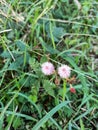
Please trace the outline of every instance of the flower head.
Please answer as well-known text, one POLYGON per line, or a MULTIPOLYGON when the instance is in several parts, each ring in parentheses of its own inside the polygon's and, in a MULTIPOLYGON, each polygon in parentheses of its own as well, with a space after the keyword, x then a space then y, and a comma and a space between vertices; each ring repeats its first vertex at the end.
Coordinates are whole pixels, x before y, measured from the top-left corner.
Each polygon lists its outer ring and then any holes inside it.
POLYGON ((58 68, 58 73, 61 78, 65 78, 65 79, 69 77, 71 72, 71 68, 70 67, 66 65, 62 65, 62 66, 58 68))
POLYGON ((53 64, 50 62, 46 62, 42 64, 41 67, 42 72, 46 75, 50 75, 54 73, 55 70, 53 64))
POLYGON ((70 92, 72 93, 76 93, 76 92, 75 88, 71 87, 70 88, 70 92))

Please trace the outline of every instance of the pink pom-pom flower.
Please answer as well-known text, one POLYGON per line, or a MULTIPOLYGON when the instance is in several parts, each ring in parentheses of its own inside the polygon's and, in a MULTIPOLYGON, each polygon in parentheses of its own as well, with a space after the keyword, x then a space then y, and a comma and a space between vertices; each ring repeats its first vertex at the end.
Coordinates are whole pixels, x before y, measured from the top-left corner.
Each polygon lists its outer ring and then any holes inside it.
POLYGON ((66 65, 62 65, 62 66, 58 68, 58 73, 61 78, 66 79, 70 76, 71 70, 71 68, 70 67, 66 65))
POLYGON ((41 67, 42 72, 46 75, 52 75, 53 74, 55 70, 53 64, 50 62, 46 62, 42 64, 41 67))

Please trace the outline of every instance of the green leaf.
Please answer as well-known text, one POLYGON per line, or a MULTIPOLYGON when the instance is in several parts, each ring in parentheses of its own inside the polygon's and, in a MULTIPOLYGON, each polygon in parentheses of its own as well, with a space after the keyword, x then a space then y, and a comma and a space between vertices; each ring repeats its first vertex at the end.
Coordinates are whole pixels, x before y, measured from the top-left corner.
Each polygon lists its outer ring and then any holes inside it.
POLYGON ((16 130, 20 125, 21 127, 22 122, 22 121, 23 120, 18 117, 16 117, 13 121, 13 125, 12 125, 16 130))
POLYGON ((20 65, 18 64, 16 63, 18 62, 13 62, 13 64, 12 62, 8 68, 8 70, 17 70, 18 69, 20 65))
POLYGON ((39 130, 40 127, 43 126, 44 123, 50 118, 59 110, 63 107, 66 106, 67 106, 68 103, 70 103, 70 101, 66 101, 62 102, 58 105, 55 107, 44 116, 40 121, 36 124, 35 125, 32 129, 33 130, 39 130))
POLYGON ((22 93, 17 92, 19 93, 15 92, 10 92, 7 94, 17 94, 17 95, 22 97, 32 104, 36 109, 38 111, 40 118, 41 116, 41 114, 39 109, 35 103, 27 96, 22 93))
POLYGON ((35 104, 37 101, 37 95, 30 95, 29 97, 35 104))
POLYGON ((80 119, 80 124, 81 130, 85 130, 83 122, 81 118, 80 119))
POLYGON ((62 27, 53 26, 55 25, 50 22, 49 24, 48 22, 46 29, 48 37, 52 39, 52 37, 54 41, 57 42, 58 42, 61 37, 65 34, 65 31, 63 27, 62 27), (52 34, 52 35, 51 36, 51 34, 52 34))
POLYGON ((48 80, 44 80, 44 82, 43 86, 46 92, 50 95, 54 97, 55 97, 55 93, 54 88, 56 87, 54 83, 53 83, 48 80))
POLYGON ((54 37, 58 39, 59 38, 60 40, 61 36, 63 36, 65 33, 64 28, 60 27, 53 27, 53 33, 54 37))
POLYGON ((24 59, 27 64, 29 60, 29 55, 30 54, 26 53, 26 57, 23 55, 18 56, 15 61, 12 62, 8 68, 8 70, 18 70, 16 69, 21 68, 22 65, 24 68, 24 59))
POLYGON ((40 62, 41 64, 47 61, 48 61, 48 57, 44 55, 43 57, 42 55, 40 62))
MULTIPOLYGON (((28 115, 27 115, 20 113, 16 113, 18 112, 14 113, 13 111, 6 111, 5 114, 8 115, 13 115, 13 114, 18 117, 24 118, 28 120, 35 121, 37 122, 37 119, 34 118, 28 115)), ((0 108, 0 112, 2 112, 2 110, 4 109, 0 108)), ((0 124, 1 126, 1 121, 0 124)))
POLYGON ((21 50, 19 51, 25 51, 26 49, 26 45, 23 41, 19 40, 15 42, 16 46, 21 50))
POLYGON ((4 58, 11 58, 11 56, 9 52, 7 51, 3 51, 5 52, 2 52, 0 56, 4 58))
POLYGON ((46 51, 47 51, 52 54, 57 54, 59 51, 55 49, 53 49, 50 45, 46 44, 42 38, 40 37, 39 39, 42 46, 45 52, 46 51))
POLYGON ((73 120, 76 121, 84 117, 88 114, 90 114, 90 113, 93 109, 93 107, 89 108, 91 109, 86 110, 86 112, 85 112, 79 116, 75 119, 73 120))

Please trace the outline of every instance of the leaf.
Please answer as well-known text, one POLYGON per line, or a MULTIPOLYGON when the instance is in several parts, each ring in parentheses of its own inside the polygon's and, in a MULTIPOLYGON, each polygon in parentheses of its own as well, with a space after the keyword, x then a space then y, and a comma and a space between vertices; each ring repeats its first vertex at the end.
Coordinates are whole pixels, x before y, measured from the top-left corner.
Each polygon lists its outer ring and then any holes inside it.
POLYGON ((55 97, 55 93, 54 88, 56 87, 54 83, 53 83, 48 80, 44 80, 44 82, 43 86, 46 92, 50 95, 54 97, 55 97))
POLYGON ((37 72, 39 67, 39 63, 37 62, 35 58, 31 57, 30 56, 29 63, 31 68, 36 72, 37 72))
POLYGON ((21 50, 19 51, 25 51, 27 46, 26 45, 23 41, 19 40, 15 42, 16 46, 21 50))
POLYGON ((48 26, 47 27, 46 30, 49 38, 51 38, 51 33, 52 33, 54 41, 57 42, 58 42, 61 37, 65 34, 64 28, 60 27, 57 27, 53 25, 50 23, 46 25, 48 26), (50 25, 51 25, 52 26, 50 26, 50 25), (50 28, 51 27, 51 30, 50 28), (50 30, 52 31, 49 31, 50 30))
POLYGON ((29 97, 35 104, 37 101, 37 95, 30 95, 29 97))
POLYGON ((5 51, 1 53, 1 57, 6 58, 11 58, 11 56, 9 52, 7 51, 5 51))
POLYGON ((80 124, 81 130, 85 130, 83 122, 81 118, 80 119, 80 124))
MULTIPOLYGON (((72 130, 72 125, 71 120, 68 125, 68 129, 71 130, 72 130)), ((65 129, 64 128, 64 130, 65 130, 65 129)))
POLYGON ((12 62, 8 68, 8 70, 17 70, 18 69, 20 65, 18 64, 16 63, 18 62, 13 62, 13 64, 12 62))
POLYGON ((93 98, 93 94, 91 94, 87 96, 84 96, 82 100, 80 106, 79 104, 79 109, 86 103, 93 98))
POLYGON ((66 101, 62 102, 58 105, 55 107, 44 116, 40 121, 36 124, 35 125, 32 129, 33 130, 39 130, 40 127, 43 126, 44 123, 50 118, 59 110, 63 107, 66 106, 67 106, 68 103, 70 103, 70 101, 66 101))
POLYGON ((40 62, 41 64, 47 61, 48 61, 48 57, 44 55, 43 57, 42 55, 40 62))
POLYGON ((21 127, 22 122, 22 121, 23 120, 18 117, 16 117, 13 121, 13 125, 12 125, 16 130, 20 125, 21 127))
POLYGON ((64 28, 60 27, 53 27, 53 34, 55 38, 61 38, 62 35, 63 37, 64 33, 65 35, 64 28))
POLYGON ((15 95, 16 94, 21 97, 22 97, 32 104, 36 109, 38 111, 40 118, 41 116, 41 114, 39 109, 35 103, 27 96, 22 93, 17 92, 19 93, 15 92, 10 92, 7 94, 14 94, 15 95))
POLYGON ((91 107, 91 108, 79 116, 75 119, 73 120, 76 121, 84 117, 88 114, 90 114, 90 113, 93 109, 93 107, 91 107))
POLYGON ((51 122, 56 125, 59 130, 63 130, 62 129, 52 117, 50 117, 51 122))
POLYGON ((30 54, 26 53, 26 57, 23 55, 18 56, 15 61, 12 62, 8 68, 8 70, 18 70, 16 69, 21 68, 22 65, 24 67, 24 58, 26 61, 25 60, 26 63, 25 64, 28 63, 29 59, 29 55, 30 54))
POLYGON ((45 43, 41 37, 39 39, 44 50, 45 51, 47 51, 52 54, 56 54, 60 52, 59 51, 55 49, 54 49, 49 45, 45 43))
MULTIPOLYGON (((28 120, 35 121, 37 122, 37 119, 34 118, 28 115, 27 115, 20 113, 16 112, 15 114, 13 111, 6 111, 5 114, 8 115, 13 115, 13 114, 18 117, 24 118, 28 120)), ((0 112, 2 112, 3 108, 0 108, 0 112)), ((0 123, 1 123, 1 122, 0 121, 0 123)))

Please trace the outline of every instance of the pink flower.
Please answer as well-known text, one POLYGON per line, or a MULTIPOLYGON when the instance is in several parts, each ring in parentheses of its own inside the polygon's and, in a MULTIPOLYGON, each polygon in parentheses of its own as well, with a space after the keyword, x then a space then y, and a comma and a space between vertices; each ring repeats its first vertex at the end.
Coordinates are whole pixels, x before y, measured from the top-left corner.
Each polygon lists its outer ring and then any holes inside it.
POLYGON ((49 62, 46 62, 42 64, 41 67, 42 72, 46 75, 50 75, 54 73, 55 70, 53 64, 49 62))
POLYGON ((65 78, 65 79, 69 77, 71 72, 71 68, 70 67, 66 65, 62 65, 62 66, 58 68, 58 73, 61 78, 65 78))

